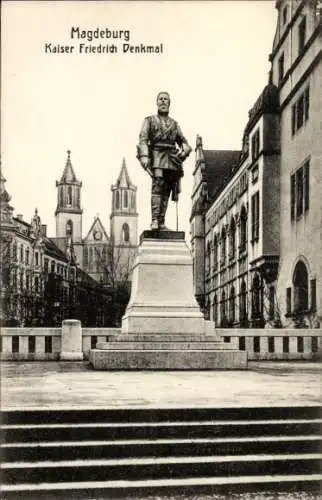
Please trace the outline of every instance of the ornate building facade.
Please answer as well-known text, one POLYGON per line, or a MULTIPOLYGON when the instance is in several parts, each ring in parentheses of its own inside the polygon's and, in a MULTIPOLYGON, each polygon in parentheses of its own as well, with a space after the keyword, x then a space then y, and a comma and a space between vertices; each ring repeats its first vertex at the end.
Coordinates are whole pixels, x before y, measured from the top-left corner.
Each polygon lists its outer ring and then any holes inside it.
POLYGON ((77 179, 71 161, 71 154, 68 150, 66 163, 60 181, 56 182, 57 192, 57 207, 55 212, 56 226, 56 237, 47 237, 47 226, 42 224, 37 208, 30 224, 24 220, 21 214, 13 215, 14 208, 10 205, 11 198, 5 187, 5 180, 1 173, 0 191, 1 215, 1 257, 0 261, 1 309, 1 324, 25 326, 32 325, 60 325, 62 320, 67 317, 75 317, 81 320, 83 325, 92 326, 114 325, 119 323, 125 301, 128 299, 128 285, 131 269, 137 246, 137 233, 136 188, 131 181, 124 160, 116 183, 112 188, 111 236, 108 235, 99 217, 95 217, 94 221, 85 238, 82 237, 82 220, 81 193, 82 183, 77 179))
POLYGON ((322 114, 321 17, 317 2, 279 0, 276 4, 278 11, 277 27, 270 59, 272 65, 268 84, 250 111, 243 137, 242 151, 217 151, 204 149, 201 138, 197 136, 191 221, 191 240, 194 263, 194 282, 196 297, 208 316, 220 327, 301 325, 318 326, 322 315, 321 285, 322 281, 322 236, 321 183, 322 177, 321 118, 322 114))

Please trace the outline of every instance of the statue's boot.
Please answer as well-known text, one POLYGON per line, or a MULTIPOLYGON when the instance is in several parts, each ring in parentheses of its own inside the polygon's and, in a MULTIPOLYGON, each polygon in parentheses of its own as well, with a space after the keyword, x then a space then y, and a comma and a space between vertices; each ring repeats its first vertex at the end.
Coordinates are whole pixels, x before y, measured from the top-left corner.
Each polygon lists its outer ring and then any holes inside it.
POLYGON ((151 200, 151 211, 152 215, 151 230, 158 230, 159 228, 159 221, 161 205, 161 199, 162 199, 161 195, 153 194, 152 193, 151 200))
POLYGON ((168 231, 170 229, 165 226, 165 217, 168 204, 169 196, 170 195, 162 195, 160 210, 159 223, 159 229, 164 231, 168 231))

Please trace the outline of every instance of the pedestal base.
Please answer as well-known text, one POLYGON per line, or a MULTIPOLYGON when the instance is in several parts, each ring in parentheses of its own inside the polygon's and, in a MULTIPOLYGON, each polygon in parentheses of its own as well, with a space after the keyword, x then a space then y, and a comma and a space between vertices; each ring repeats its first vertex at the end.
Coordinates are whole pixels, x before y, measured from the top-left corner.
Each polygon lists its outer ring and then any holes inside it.
POLYGON ((131 297, 122 321, 122 334, 110 337, 109 342, 99 343, 96 349, 90 350, 89 359, 94 368, 100 370, 162 370, 245 369, 247 365, 247 352, 234 350, 229 344, 222 342, 215 332, 213 323, 205 321, 193 293, 191 253, 184 240, 184 232, 173 232, 145 231, 141 236, 141 242, 133 270, 131 297))

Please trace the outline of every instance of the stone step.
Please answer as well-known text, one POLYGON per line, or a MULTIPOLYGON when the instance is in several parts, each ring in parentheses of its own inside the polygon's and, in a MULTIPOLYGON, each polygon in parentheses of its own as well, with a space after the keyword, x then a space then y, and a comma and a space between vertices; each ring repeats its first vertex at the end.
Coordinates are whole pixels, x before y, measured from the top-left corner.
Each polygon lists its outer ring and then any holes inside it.
POLYGON ((211 421, 189 422, 182 423, 178 422, 117 423, 101 423, 97 422, 92 424, 84 423, 48 424, 0 425, 0 438, 2 443, 41 442, 61 442, 72 441, 79 442, 80 434, 83 441, 112 440, 167 439, 227 438, 248 437, 258 438, 264 436, 296 436, 319 435, 321 428, 321 419, 290 420, 226 421, 211 421))
POLYGON ((193 407, 165 408, 100 408, 72 409, 28 410, 5 410, 1 412, 1 427, 19 425, 25 426, 29 424, 34 427, 48 424, 53 425, 74 423, 95 425, 95 423, 122 425, 136 424, 157 426, 159 424, 181 425, 187 423, 202 425, 203 421, 208 424, 213 422, 229 425, 238 422, 247 426, 250 421, 256 421, 265 426, 270 423, 282 423, 289 424, 310 422, 320 423, 322 415, 320 406, 290 406, 232 407, 193 407))
POLYGON ((136 480, 103 481, 60 482, 54 483, 2 485, 2 491, 5 495, 5 499, 31 499, 38 500, 42 498, 62 498, 66 499, 66 493, 68 499, 95 498, 142 498, 148 495, 163 496, 176 494, 181 495, 194 495, 199 492, 199 494, 221 494, 230 495, 243 492, 274 491, 294 491, 301 492, 313 491, 320 492, 322 474, 311 474, 289 475, 278 474, 273 476, 269 475, 214 477, 193 478, 136 480))
POLYGON ((247 351, 228 350, 181 350, 177 349, 143 350, 120 350, 109 350, 91 349, 89 352, 89 360, 94 369, 101 370, 196 370, 247 369, 247 351))
POLYGON ((129 480, 142 480, 193 477, 212 477, 233 475, 237 476, 287 474, 291 471, 293 474, 319 474, 322 454, 311 453, 313 454, 275 455, 245 455, 235 456, 227 455, 223 456, 177 457, 127 458, 123 459, 85 460, 71 460, 32 462, 6 462, 1 465, 2 479, 3 483, 8 484, 51 482, 65 482, 121 480, 125 478, 129 480))
MULTIPOLYGON (((212 335, 186 334, 150 334, 144 333, 142 334, 118 334, 108 335, 108 340, 114 342, 121 342, 125 341, 132 342, 173 342, 221 342, 222 338, 216 335, 212 335)), ((227 335, 229 335, 229 331, 227 329, 227 335)))
POLYGON ((321 449, 321 436, 258 436, 255 441, 253 437, 240 438, 172 439, 111 440, 89 441, 66 441, 54 442, 50 441, 40 442, 7 443, 0 446, 0 451, 5 462, 25 461, 34 462, 47 460, 56 461, 64 460, 81 459, 90 459, 160 457, 200 456, 237 455, 284 454, 318 453, 321 449))
POLYGON ((123 340, 123 341, 98 342, 95 349, 112 350, 138 350, 136 351, 145 350, 200 350, 226 350, 235 349, 231 344, 217 341, 215 342, 202 342, 196 341, 190 342, 168 341, 156 342, 158 341, 148 341, 144 342, 140 341, 136 341, 128 342, 123 340))

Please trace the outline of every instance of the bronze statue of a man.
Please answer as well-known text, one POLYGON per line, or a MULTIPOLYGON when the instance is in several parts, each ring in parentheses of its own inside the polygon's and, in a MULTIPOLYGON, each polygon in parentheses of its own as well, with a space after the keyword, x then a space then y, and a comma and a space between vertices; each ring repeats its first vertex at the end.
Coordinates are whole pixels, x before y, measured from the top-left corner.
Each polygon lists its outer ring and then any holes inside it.
POLYGON ((165 216, 168 204, 170 193, 172 193, 172 200, 177 202, 180 189, 180 179, 183 175, 182 163, 188 156, 192 150, 184 136, 177 122, 169 116, 170 98, 168 92, 160 92, 157 97, 157 102, 158 114, 145 118, 139 136, 139 143, 137 147, 137 156, 142 166, 152 176, 152 185, 151 206, 152 218, 151 229, 156 230, 166 230, 165 223, 165 216))

